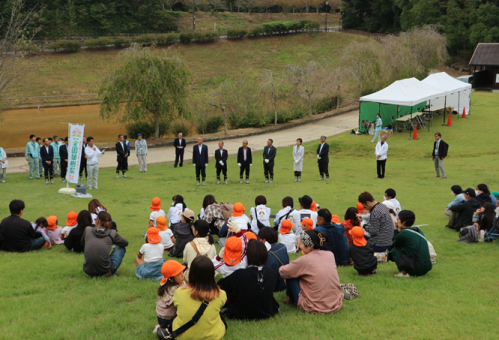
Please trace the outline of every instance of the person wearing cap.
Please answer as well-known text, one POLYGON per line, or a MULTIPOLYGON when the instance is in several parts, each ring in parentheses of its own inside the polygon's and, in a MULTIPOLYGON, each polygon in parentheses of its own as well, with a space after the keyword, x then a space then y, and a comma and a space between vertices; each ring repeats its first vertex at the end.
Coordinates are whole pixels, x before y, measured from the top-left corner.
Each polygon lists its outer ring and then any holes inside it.
POLYGON ((383 252, 391 247, 394 229, 393 221, 388 209, 385 205, 378 203, 370 193, 366 191, 360 194, 357 200, 364 205, 365 210, 370 213, 368 223, 364 225, 364 229, 369 235, 368 243, 373 247, 374 252, 383 252))
POLYGON ((465 199, 461 186, 457 185, 453 185, 451 188, 451 194, 453 195, 454 199, 454 200, 449 203, 447 207, 444 211, 445 215, 449 217, 448 223, 447 223, 446 227, 449 228, 453 228, 454 225, 459 214, 458 212, 452 212, 451 207, 459 204, 466 200, 465 199))
POLYGON ((0 147, 0 181, 1 183, 5 183, 6 181, 6 176, 8 164, 7 158, 7 154, 6 153, 2 147, 0 147))
POLYGON ((140 132, 137 136, 137 140, 135 142, 135 149, 136 155, 138 159, 139 167, 140 172, 142 173, 142 171, 147 172, 147 159, 148 149, 146 140, 143 137, 141 133, 140 132))
POLYGON ((497 206, 497 205, 499 201, 499 192, 497 191, 493 191, 490 196, 493 204, 495 205, 493 206, 497 206))
POLYGON ((228 276, 238 269, 243 269, 247 267, 246 251, 243 252, 243 243, 239 237, 232 236, 227 238, 225 245, 221 250, 219 254, 212 261, 216 271, 224 277, 224 278, 228 276))
POLYGON ((353 243, 352 235, 348 232, 353 229, 352 228, 356 226, 360 226, 360 221, 358 217, 358 213, 359 213, 358 209, 355 207, 349 207, 345 213, 344 217, 344 221, 340 223, 345 229, 345 236, 347 237, 350 247, 353 243))
POLYGON ((47 218, 48 227, 47 225, 47 236, 48 236, 50 240, 52 245, 59 245, 64 243, 63 239, 61 239, 61 237, 62 227, 58 226, 58 221, 56 216, 51 216, 47 218))
POLYGON ((178 288, 185 287, 185 274, 186 266, 174 260, 168 260, 162 265, 161 270, 162 278, 157 293, 158 298, 156 304, 156 311, 158 323, 157 329, 159 327, 171 329, 173 320, 176 316, 177 309, 173 303, 173 298, 174 294, 178 288))
POLYGON ((140 249, 135 260, 136 268, 137 266, 135 274, 138 278, 145 279, 150 278, 156 280, 160 280, 164 277, 161 273, 162 266, 165 261, 163 258, 164 247, 161 241, 161 237, 159 234, 159 229, 151 226, 147 231, 147 242, 140 249))
MULTIPOLYGON (((186 244, 183 254, 183 263, 187 264, 187 267, 189 268, 193 260, 198 256, 205 256, 212 260, 217 254, 216 249, 214 245, 213 237, 209 233, 210 229, 208 223, 203 220, 197 220, 192 227, 192 232, 194 236, 194 240, 186 244)), ((188 268, 186 274, 187 278, 189 269, 188 268)))
POLYGON ((249 226, 247 225, 251 225, 251 221, 248 216, 244 214, 245 210, 245 209, 244 205, 240 202, 236 202, 233 207, 233 209, 232 216, 230 217, 228 222, 234 222, 238 225, 241 230, 248 230, 249 226))
POLYGON ((301 174, 303 170, 303 162, 305 151, 303 146, 302 145, 303 141, 301 137, 296 140, 296 144, 293 148, 293 156, 294 162, 293 167, 295 178, 295 182, 301 182, 301 174))
POLYGON ((310 210, 315 211, 313 212, 318 212, 316 211, 320 210, 320 205, 318 204, 314 201, 313 200, 310 206, 310 210))
POLYGON ((203 143, 203 138, 198 136, 197 144, 193 146, 193 159, 192 157, 193 165, 196 170, 196 176, 197 186, 201 185, 200 184, 200 179, 202 179, 202 185, 205 186, 206 172, 206 168, 208 165, 208 146, 203 143))
POLYGON ((366 276, 376 274, 376 271, 378 263, 377 259, 374 255, 374 252, 372 248, 367 242, 364 237, 364 229, 357 226, 352 228, 349 232, 353 241, 348 250, 350 256, 352 260, 355 270, 357 270, 359 276, 366 276))
POLYGON ((322 143, 318 146, 317 151, 318 164, 320 176, 319 181, 320 181, 324 180, 324 176, 326 176, 326 181, 329 181, 329 146, 326 142, 326 137, 322 135, 320 139, 322 143))
POLYGON ((2 240, 0 243, 0 250, 14 252, 26 252, 42 248, 46 242, 43 236, 37 232, 30 222, 21 218, 25 208, 25 203, 21 200, 12 200, 9 205, 11 216, 4 218, 0 223, 0 239, 2 240))
POLYGON ((220 140, 219 145, 219 149, 215 151, 215 161, 216 159, 215 165, 217 177, 217 184, 220 184, 220 173, 223 172, 225 185, 226 184, 228 184, 227 177, 227 167, 228 151, 224 149, 224 142, 220 140))
POLYGON ((400 202, 396 199, 396 191, 393 189, 390 188, 386 190, 384 194, 384 200, 392 202, 394 206, 394 210, 397 216, 398 216, 398 213, 402 210, 400 202))
POLYGON ((385 169, 387 157, 388 148, 389 148, 387 141, 386 143, 387 138, 387 134, 383 134, 380 139, 380 140, 376 145, 375 149, 375 153, 377 164, 377 175, 376 179, 384 179, 385 177, 385 169))
POLYGON ((303 255, 286 265, 281 266, 279 270, 281 277, 285 279, 287 287, 286 294, 288 298, 287 303, 295 306, 304 311, 314 313, 333 313, 339 311, 342 307, 342 298, 340 282, 333 253, 329 251, 319 249, 329 241, 327 235, 319 233, 315 230, 307 230, 301 234, 297 242, 298 246, 302 251, 303 255))
POLYGON ((455 224, 448 227, 452 229, 459 232, 461 228, 473 225, 473 214, 482 206, 477 198, 476 200, 476 195, 475 191, 471 188, 467 188, 464 192, 465 201, 455 205, 450 208, 451 211, 458 213, 455 224))
POLYGON ((413 226, 416 218, 415 214, 411 211, 407 210, 403 210, 399 214, 397 222, 397 228, 394 233, 394 237, 393 246, 390 250, 388 256, 388 261, 396 262, 399 273, 394 277, 401 277, 420 276, 424 275, 432 269, 432 264, 430 256, 430 252, 428 242, 423 233, 419 228, 413 226), (410 265, 406 267, 407 261, 403 261, 402 255, 408 256, 414 259, 410 265))
POLYGON ((229 319, 244 320, 260 320, 267 319, 274 316, 279 313, 279 305, 274 297, 274 292, 279 288, 279 277, 275 271, 266 266, 269 255, 265 246, 262 242, 255 240, 251 240, 248 244, 247 254, 248 262, 248 268, 235 271, 233 274, 218 281, 220 288, 226 292, 228 298, 231 301, 225 314, 229 319))
POLYGON ((170 229, 171 227, 174 232, 174 229, 175 225, 181 222, 181 217, 182 213, 187 209, 186 203, 185 205, 183 196, 179 195, 176 195, 172 197, 172 204, 168 212, 167 216, 166 216, 169 223, 170 229))
POLYGON ((240 168, 240 184, 243 184, 243 176, 245 172, 246 174, 246 184, 249 184, 250 168, 252 165, 252 157, 251 148, 248 147, 248 142, 249 141, 245 140, 242 143, 242 147, 238 148, 237 163, 240 168))
POLYGON ((282 221, 278 239, 280 244, 284 244, 286 247, 288 254, 293 254, 297 252, 297 246, 296 248, 297 240, 296 235, 292 232, 293 224, 290 220, 287 219, 282 221))
POLYGON ((170 257, 183 258, 183 253, 186 245, 194 239, 191 228, 193 224, 195 216, 194 211, 187 209, 180 214, 181 222, 176 224, 171 227, 171 229, 175 236, 175 244, 173 248, 169 254, 170 257))
POLYGON ((397 218, 397 213, 395 212, 395 208, 394 204, 390 201, 386 201, 386 200, 382 202, 383 206, 384 204, 388 209, 393 222, 394 228, 395 230, 396 226, 397 218))
POLYGON ((276 215, 273 222, 275 231, 279 231, 280 229, 281 224, 284 219, 288 219, 290 218, 290 214, 294 211, 294 202, 292 197, 288 196, 287 196, 282 199, 282 208, 276 215))
POLYGON ((161 199, 158 197, 152 198, 152 202, 150 208, 151 211, 149 221, 150 226, 152 226, 156 227, 157 225, 157 218, 161 216, 166 218, 166 214, 161 208, 161 199))
POLYGON ((78 214, 72 211, 67 214, 67 220, 66 225, 61 231, 61 239, 64 240, 70 233, 73 229, 77 227, 77 222, 78 214))
POLYGON ((162 216, 158 216, 156 219, 157 228, 159 229, 159 235, 161 238, 161 244, 163 244, 165 253, 170 251, 172 250, 174 246, 176 241, 174 236, 172 230, 168 228, 167 224, 167 220, 166 217, 162 216))
POLYGON ((311 230, 313 230, 314 229, 313 224, 313 220, 310 218, 305 218, 301 221, 301 225, 302 231, 311 230))
POLYGON ((91 228, 93 223, 91 215, 88 210, 81 210, 77 216, 75 228, 71 230, 71 233, 64 237, 64 244, 68 250, 77 253, 84 253, 84 248, 81 242, 81 240, 86 228, 89 227, 91 228))
POLYGON ((307 195, 302 196, 304 197, 299 198, 300 210, 295 210, 290 214, 290 218, 294 226, 293 232, 300 235, 301 231, 300 225, 301 227, 301 221, 305 218, 311 218, 313 222, 313 228, 315 228, 317 224, 317 212, 311 210, 311 206, 313 202, 312 198, 307 195))
POLYGON ((440 177, 440 171, 441 169, 443 179, 447 178, 444 166, 443 161, 447 156, 449 145, 441 139, 441 132, 437 132, 435 135, 435 140, 432 152, 432 159, 434 162, 436 174, 436 178, 440 177))
POLYGON ((276 153, 276 149, 273 145, 273 141, 272 139, 268 139, 267 144, 264 148, 263 155, 263 162, 265 179, 265 183, 272 183, 273 181, 274 173, 274 169, 276 153))
POLYGON ((332 222, 332 215, 328 209, 320 209, 318 212, 316 231, 320 233, 328 236, 329 241, 323 244, 321 249, 330 251, 334 254, 336 265, 348 265, 350 262, 350 257, 348 253, 348 248, 349 246, 347 237, 345 235, 345 229, 342 224, 332 222))
POLYGON ((251 230, 256 234, 258 234, 259 229, 265 227, 270 227, 270 221, 271 209, 266 206, 267 202, 266 197, 262 195, 258 195, 255 199, 255 207, 250 208, 251 224, 251 230))

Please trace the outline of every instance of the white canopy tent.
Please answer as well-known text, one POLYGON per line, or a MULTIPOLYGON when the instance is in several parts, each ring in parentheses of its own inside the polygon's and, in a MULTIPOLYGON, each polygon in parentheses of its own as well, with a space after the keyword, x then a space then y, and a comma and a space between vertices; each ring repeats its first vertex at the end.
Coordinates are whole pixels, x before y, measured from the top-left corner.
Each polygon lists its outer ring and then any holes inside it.
POLYGON ((443 72, 430 75, 420 82, 441 90, 446 91, 446 97, 440 97, 431 100, 431 107, 454 107, 454 109, 461 116, 465 107, 467 115, 470 111, 470 101, 472 85, 458 80, 443 72))

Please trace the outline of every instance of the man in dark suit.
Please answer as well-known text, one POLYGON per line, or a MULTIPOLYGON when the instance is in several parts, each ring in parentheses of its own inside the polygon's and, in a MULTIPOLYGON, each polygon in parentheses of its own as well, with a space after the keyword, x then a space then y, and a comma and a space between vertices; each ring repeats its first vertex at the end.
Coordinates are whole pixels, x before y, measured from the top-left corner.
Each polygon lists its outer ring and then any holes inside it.
POLYGON ((66 178, 68 163, 68 137, 65 137, 63 145, 60 146, 59 151, 61 163, 61 171, 62 183, 66 183, 66 178))
POLYGON ((202 185, 205 186, 206 172, 206 168, 208 164, 208 147, 203 144, 203 139, 200 137, 198 137, 197 144, 193 146, 193 164, 196 169, 196 174, 197 186, 201 185, 200 184, 200 174, 202 177, 202 185))
POLYGON ((329 181, 329 172, 328 168, 329 164, 329 146, 326 142, 326 138, 325 136, 321 136, 321 144, 318 146, 317 151, 318 164, 320 175, 319 181, 322 181, 324 178, 324 174, 326 177, 326 181, 329 181))
POLYGON ((176 154, 174 167, 176 168, 178 164, 181 168, 183 166, 183 162, 184 152, 186 145, 186 141, 183 137, 183 133, 180 132, 174 142, 175 154, 176 154))
POLYGON ((273 141, 272 139, 268 139, 267 144, 264 149, 263 154, 263 161, 265 180, 266 178, 265 183, 272 183, 273 181, 274 173, 273 168, 274 170, 274 160, 276 156, 276 149, 273 145, 273 141), (269 177, 270 174, 270 179, 269 177))
POLYGON ((117 160, 118 164, 116 170, 116 177, 118 180, 119 176, 119 171, 122 171, 124 179, 125 178, 127 178, 126 174, 127 164, 128 151, 126 143, 124 139, 124 135, 120 134, 119 136, 119 140, 116 144, 117 160))
POLYGON ((215 157, 216 163, 215 163, 217 175, 217 184, 220 184, 220 173, 223 172, 225 185, 226 184, 228 184, 227 177, 227 167, 228 151, 222 148, 225 146, 223 141, 219 141, 219 149, 215 151, 215 157))
POLYGON ((441 169, 443 179, 447 178, 445 170, 443 164, 443 160, 447 157, 448 149, 449 148, 448 144, 441 139, 441 133, 437 132, 435 135, 435 140, 432 155, 432 159, 434 160, 436 175, 436 177, 440 177, 440 171, 441 169))
POLYGON ((82 175, 84 170, 85 172, 85 179, 87 179, 88 175, 87 166, 86 168, 87 163, 87 159, 85 157, 85 149, 88 145, 87 141, 85 136, 83 136, 82 150, 81 155, 80 169, 79 171, 80 181, 83 181, 83 177, 82 175))
POLYGON ((44 169, 45 179, 46 184, 49 184, 49 176, 50 174, 50 178, 51 184, 54 184, 53 175, 53 167, 54 151, 51 145, 51 141, 47 138, 44 139, 44 144, 40 149, 40 155, 44 169))
POLYGON ((237 161, 238 165, 240 168, 240 184, 243 184, 243 176, 246 171, 246 184, 249 184, 249 181, 250 167, 252 164, 252 157, 251 148, 248 147, 248 141, 244 140, 242 144, 243 146, 239 148, 237 157, 237 161))

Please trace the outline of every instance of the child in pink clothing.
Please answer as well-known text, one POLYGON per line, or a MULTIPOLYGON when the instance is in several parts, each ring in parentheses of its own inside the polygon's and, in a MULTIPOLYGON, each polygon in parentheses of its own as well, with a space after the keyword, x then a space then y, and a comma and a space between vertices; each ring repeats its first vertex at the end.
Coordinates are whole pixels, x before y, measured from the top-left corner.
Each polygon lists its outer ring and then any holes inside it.
POLYGON ((52 245, 57 245, 64 244, 64 242, 61 238, 61 235, 62 227, 57 226, 58 221, 56 216, 51 216, 47 218, 47 231, 46 233, 49 238, 52 245))

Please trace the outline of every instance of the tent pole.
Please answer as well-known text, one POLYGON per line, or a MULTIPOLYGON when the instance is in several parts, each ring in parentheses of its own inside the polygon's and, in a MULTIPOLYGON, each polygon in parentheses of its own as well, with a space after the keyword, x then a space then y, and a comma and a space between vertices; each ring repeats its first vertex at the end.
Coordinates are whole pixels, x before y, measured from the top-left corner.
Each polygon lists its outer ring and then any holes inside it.
MULTIPOLYGON (((397 105, 397 112, 396 119, 396 123, 395 123, 397 128, 398 128, 398 124, 397 120, 399 117, 399 105, 397 105)), ((394 134, 395 132, 395 127, 394 129, 394 134)))
POLYGON ((359 101, 359 124, 358 131, 360 131, 361 123, 361 101, 359 101))
MULTIPOLYGON (((412 120, 413 116, 412 118, 413 108, 413 106, 411 106, 411 125, 413 128, 414 131, 414 125, 412 120)), ((409 138, 411 138, 411 131, 409 128, 409 138)))
POLYGON ((443 124, 445 125, 446 108, 446 97, 445 95, 444 107, 443 120, 443 124))
POLYGON ((458 111, 457 109, 458 114, 458 118, 459 118, 460 106, 460 91, 458 91, 458 111))

